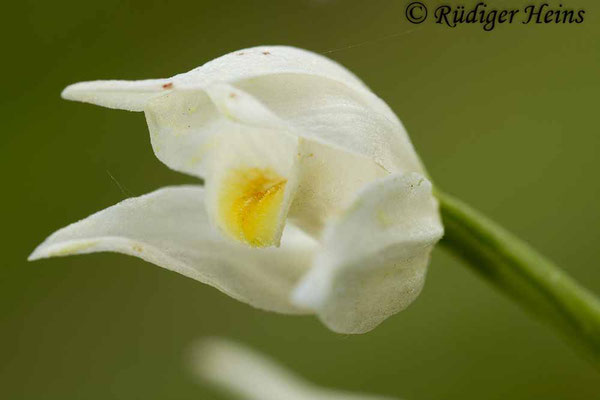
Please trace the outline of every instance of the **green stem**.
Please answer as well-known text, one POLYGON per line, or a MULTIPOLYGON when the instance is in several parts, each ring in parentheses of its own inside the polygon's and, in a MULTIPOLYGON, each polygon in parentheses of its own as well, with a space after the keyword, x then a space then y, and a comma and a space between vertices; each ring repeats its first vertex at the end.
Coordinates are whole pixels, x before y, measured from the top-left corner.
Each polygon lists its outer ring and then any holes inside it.
POLYGON ((441 244, 468 263, 477 272, 502 291, 510 296, 536 316, 560 330, 582 353, 600 369, 600 300, 592 293, 580 285, 561 269, 538 253, 526 243, 462 202, 442 192, 436 192, 445 228, 445 235, 441 244))

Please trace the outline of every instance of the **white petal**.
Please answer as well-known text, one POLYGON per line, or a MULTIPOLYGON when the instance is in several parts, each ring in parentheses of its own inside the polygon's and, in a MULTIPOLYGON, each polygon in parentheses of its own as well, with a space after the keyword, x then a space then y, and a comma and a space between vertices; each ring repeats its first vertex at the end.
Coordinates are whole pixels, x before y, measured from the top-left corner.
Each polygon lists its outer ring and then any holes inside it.
POLYGON ((267 358, 253 351, 238 344, 222 339, 206 339, 195 347, 192 356, 193 367, 196 373, 204 380, 230 393, 240 400, 384 400, 384 397, 349 393, 321 388, 306 382, 281 366, 267 358))
POLYGON ((200 90, 192 91, 175 90, 152 99, 145 105, 145 113, 153 149, 157 157, 171 169, 199 177, 206 177, 206 159, 215 146, 215 138, 231 129, 237 129, 231 121, 223 117, 205 92, 200 90))
MULTIPOLYGON (((221 137, 232 132, 240 132, 246 124, 251 129, 280 129, 286 134, 285 124, 277 117, 251 96, 230 85, 223 83, 215 83, 205 88, 197 89, 178 84, 175 90, 151 100, 146 104, 145 112, 154 152, 159 159, 172 169, 200 177, 207 177, 207 158, 214 150, 217 142, 221 141, 221 137)), ((268 145, 263 146, 268 150, 268 145)))
POLYGON ((106 251, 118 252, 138 257, 167 269, 174 271, 212 286, 239 300, 264 309, 288 313, 296 313, 302 311, 289 303, 289 292, 310 264, 315 245, 311 239, 292 226, 287 227, 280 249, 253 249, 224 238, 210 227, 204 204, 204 188, 197 186, 180 186, 163 188, 140 197, 128 199, 58 231, 45 240, 30 256, 30 260, 58 256, 106 251))
POLYGON ((403 126, 388 105, 369 90, 355 75, 339 64, 323 56, 301 49, 284 46, 260 46, 227 54, 185 74, 177 76, 178 87, 205 88, 217 82, 227 82, 253 95, 280 118, 296 127, 297 132, 312 138, 364 156, 375 161, 390 172, 424 171, 403 126))
POLYGON ((221 116, 238 123, 255 127, 274 129, 280 129, 285 131, 289 128, 286 123, 274 114, 263 104, 246 92, 234 86, 224 83, 215 83, 206 88, 206 93, 220 112, 221 116))
POLYGON ((179 84, 204 88, 216 82, 224 82, 231 83, 258 77, 283 74, 313 75, 337 81, 356 90, 370 91, 362 81, 344 67, 328 58, 312 52, 298 48, 287 46, 259 46, 232 52, 217 58, 187 73, 178 75, 174 77, 179 84))
POLYGON ((146 80, 131 81, 115 80, 82 82, 70 85, 62 91, 62 97, 66 99, 90 103, 110 108, 132 111, 142 111, 149 100, 157 96, 163 95, 172 89, 173 83, 168 79, 150 79, 146 80))
MULTIPOLYGON (((85 82, 69 86, 63 93, 64 97, 106 106, 136 111, 145 110, 152 135, 153 146, 158 157, 170 167, 183 172, 201 176, 197 163, 206 152, 206 138, 224 129, 218 124, 219 116, 206 95, 206 91, 218 84, 227 83, 249 92, 287 123, 296 126, 296 133, 372 159, 389 172, 424 171, 403 127, 391 109, 348 70, 326 57, 301 49, 284 46, 262 46, 237 51, 215 59, 191 71, 166 79, 135 81, 107 81, 85 82)), ((249 108, 244 105, 240 114, 250 115, 249 108)))
POLYGON ((254 77, 284 73, 307 74, 316 75, 337 80, 358 90, 369 91, 360 80, 342 66, 320 55, 297 48, 285 46, 261 46, 233 52, 217 58, 189 72, 176 75, 171 78, 134 81, 115 80, 83 82, 71 85, 63 91, 63 97, 67 99, 91 103, 107 107, 135 111, 143 111, 145 102, 164 91, 183 88, 202 91, 212 84, 220 82, 233 82, 254 77))
POLYGON ((346 209, 355 198, 358 191, 370 182, 387 175, 387 172, 371 160, 359 155, 341 150, 335 147, 310 139, 301 139, 298 148, 298 157, 299 185, 289 213, 289 218, 298 226, 315 237, 320 237, 323 228, 329 220, 336 217, 346 209))
POLYGON ((437 209, 437 203, 432 195, 430 182, 416 172, 402 175, 392 175, 372 183, 362 191, 350 209, 335 223, 328 226, 324 234, 323 242, 324 248, 317 256, 312 268, 294 291, 293 300, 300 306, 313 309, 330 329, 342 333, 363 333, 372 329, 388 317, 407 307, 418 295, 423 285, 431 249, 444 233, 437 209))
POLYGON ((252 95, 304 137, 325 143, 365 157, 374 161, 389 172, 424 172, 423 168, 404 128, 396 116, 383 101, 370 92, 349 87, 337 81, 313 75, 280 74, 239 81, 236 86, 252 95))

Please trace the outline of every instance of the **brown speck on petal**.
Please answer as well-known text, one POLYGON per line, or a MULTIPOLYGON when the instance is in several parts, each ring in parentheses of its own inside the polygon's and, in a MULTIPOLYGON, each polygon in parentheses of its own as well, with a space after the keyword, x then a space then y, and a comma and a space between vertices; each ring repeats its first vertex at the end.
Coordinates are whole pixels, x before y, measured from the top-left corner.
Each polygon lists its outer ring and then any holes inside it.
POLYGON ((262 54, 265 55, 269 55, 272 54, 268 51, 263 51, 262 54))
POLYGON ((237 95, 233 92, 232 91, 229 95, 230 98, 235 98, 237 95))
POLYGON ((173 83, 171 82, 164 84, 162 86, 163 89, 171 89, 173 87, 173 83))
POLYGON ((242 52, 237 53, 238 56, 244 55, 246 53, 242 52))

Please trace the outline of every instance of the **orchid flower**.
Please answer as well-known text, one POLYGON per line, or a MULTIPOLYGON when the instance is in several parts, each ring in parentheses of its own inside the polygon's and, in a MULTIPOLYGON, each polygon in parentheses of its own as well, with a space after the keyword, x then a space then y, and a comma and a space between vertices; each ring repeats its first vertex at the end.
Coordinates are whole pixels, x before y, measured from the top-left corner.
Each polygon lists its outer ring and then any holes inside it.
POLYGON ((199 378, 212 385, 233 395, 236 399, 245 400, 392 400, 391 398, 371 395, 344 392, 322 388, 307 382, 271 360, 239 344, 227 340, 214 338, 202 341, 193 348, 192 355, 192 368, 199 378))
POLYGON ((255 307, 285 313, 315 313, 332 330, 343 333, 365 333, 391 315, 405 308, 417 297, 423 285, 430 252, 443 233, 437 202, 432 193, 432 186, 402 124, 389 107, 348 70, 323 56, 292 47, 273 46, 251 48, 224 55, 191 71, 166 79, 131 81, 91 81, 67 86, 62 97, 118 109, 145 112, 154 154, 171 169, 204 179, 205 185, 166 187, 142 196, 126 200, 57 231, 36 248, 29 259, 107 251, 126 253, 203 282, 255 307))

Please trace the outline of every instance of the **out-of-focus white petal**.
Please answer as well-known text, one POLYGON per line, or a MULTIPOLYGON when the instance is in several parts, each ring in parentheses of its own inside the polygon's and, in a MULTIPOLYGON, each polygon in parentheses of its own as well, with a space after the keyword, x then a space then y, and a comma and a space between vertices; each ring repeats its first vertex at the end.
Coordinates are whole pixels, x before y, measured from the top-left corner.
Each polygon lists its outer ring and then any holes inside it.
POLYGON ((430 251, 443 234, 443 228, 437 210, 437 203, 432 195, 430 182, 416 172, 402 175, 392 175, 369 184, 358 196, 356 200, 339 220, 327 227, 323 239, 323 249, 318 255, 311 269, 294 291, 293 298, 297 305, 314 310, 329 328, 339 333, 363 333, 372 329, 389 316, 407 307, 418 295, 423 285, 430 251))
POLYGON ((301 309, 290 304, 289 292, 309 266, 316 245, 314 241, 289 224, 279 249, 253 249, 225 238, 210 227, 204 204, 204 189, 199 186, 181 186, 176 187, 166 187, 140 197, 128 199, 58 231, 46 239, 30 256, 30 260, 58 256, 106 251, 118 252, 138 257, 162 267, 179 273, 210 285, 239 300, 264 309, 288 313, 299 313, 301 309))
POLYGON ((194 347, 192 357, 192 366, 200 378, 233 395, 240 400, 386 400, 391 398, 362 394, 345 392, 321 388, 309 383, 298 377, 286 369, 267 358, 245 347, 227 340, 214 338, 204 340, 194 347))
POLYGON ((147 80, 128 81, 120 80, 100 80, 96 81, 82 82, 70 85, 63 90, 62 95, 65 99, 90 103, 110 108, 132 111, 142 111, 149 100, 168 92, 172 89, 173 85, 169 79, 149 79, 147 80))

